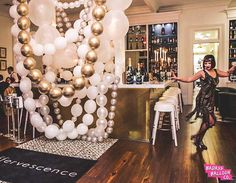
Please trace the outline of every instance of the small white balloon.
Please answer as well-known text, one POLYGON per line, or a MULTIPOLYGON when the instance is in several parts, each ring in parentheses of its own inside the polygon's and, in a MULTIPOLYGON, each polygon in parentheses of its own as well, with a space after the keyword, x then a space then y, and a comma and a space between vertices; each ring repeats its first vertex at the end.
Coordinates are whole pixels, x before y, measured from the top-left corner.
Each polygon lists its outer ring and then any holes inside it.
POLYGON ((59 129, 59 131, 56 137, 58 139, 56 140, 62 141, 66 139, 67 138, 67 134, 61 129, 59 129))
POLYGON ((78 38, 78 33, 75 29, 71 28, 67 30, 65 34, 65 39, 66 37, 67 41, 73 43, 71 42, 76 42, 78 38))
POLYGON ((94 86, 90 86, 87 90, 87 95, 89 99, 95 99, 97 96, 98 95, 98 91, 97 87, 94 86))
POLYGON ((83 123, 88 126, 92 124, 94 120, 94 118, 92 114, 85 114, 82 119, 83 123))
POLYGON ((88 131, 88 126, 86 126, 86 125, 82 123, 77 126, 77 130, 79 135, 85 135, 88 131))
POLYGON ((76 139, 78 137, 79 133, 77 129, 73 129, 72 132, 67 133, 68 138, 74 140, 72 139, 76 139))
POLYGON ((71 109, 71 114, 76 117, 80 116, 82 114, 83 110, 82 106, 79 104, 74 104, 71 109))
POLYGON ((27 111, 32 112, 30 111, 35 111, 36 107, 36 105, 35 100, 31 98, 27 98, 24 102, 24 106, 27 111))
POLYGON ((63 37, 57 37, 54 42, 55 48, 58 49, 62 49, 66 48, 67 44, 67 39, 63 37))
POLYGON ((96 102, 93 100, 87 100, 84 105, 84 110, 88 113, 90 114, 95 112, 96 110, 96 102))

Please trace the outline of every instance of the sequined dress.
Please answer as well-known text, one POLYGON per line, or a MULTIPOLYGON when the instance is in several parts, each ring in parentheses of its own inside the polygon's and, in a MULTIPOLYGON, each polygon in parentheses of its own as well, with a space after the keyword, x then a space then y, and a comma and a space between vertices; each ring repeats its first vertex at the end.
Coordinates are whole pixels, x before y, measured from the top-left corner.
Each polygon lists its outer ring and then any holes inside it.
POLYGON ((210 127, 213 126, 216 122, 216 118, 214 114, 214 95, 216 87, 219 82, 219 79, 218 74, 216 70, 214 70, 216 73, 216 77, 214 78, 208 74, 209 73, 204 70, 203 70, 205 74, 205 79, 200 78, 200 82, 201 88, 196 98, 196 105, 193 111, 186 116, 188 120, 190 118, 195 114, 196 114, 195 119, 199 117, 201 117, 203 118, 203 122, 208 123, 206 124, 210 127), (214 124, 210 124, 209 115, 211 115, 212 116, 214 120, 214 124))

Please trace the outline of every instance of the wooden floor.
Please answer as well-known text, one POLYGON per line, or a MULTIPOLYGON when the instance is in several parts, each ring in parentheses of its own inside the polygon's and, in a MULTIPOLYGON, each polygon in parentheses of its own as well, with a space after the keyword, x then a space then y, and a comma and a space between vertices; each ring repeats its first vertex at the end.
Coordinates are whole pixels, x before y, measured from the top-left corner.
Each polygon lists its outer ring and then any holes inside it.
MULTIPOLYGON (((231 169, 234 175, 236 175, 236 123, 224 123, 220 122, 213 128, 208 131, 203 142, 208 146, 208 151, 198 152, 190 140, 190 136, 196 132, 200 124, 200 120, 194 123, 186 122, 184 117, 186 113, 191 110, 191 106, 186 106, 184 110, 184 114, 181 115, 181 128, 178 134, 178 147, 175 147, 171 138, 170 131, 158 131, 156 144, 153 146, 148 143, 126 140, 120 140, 105 153, 100 158, 93 168, 84 175, 77 183, 107 183, 111 182, 118 183, 143 183, 141 182, 150 183, 214 183, 218 181, 215 179, 207 178, 203 168, 204 163, 223 165, 226 169, 231 169)), ((4 137, 0 137, 0 152, 16 145, 4 137)), ((4 124, 2 119, 0 124, 4 124)))

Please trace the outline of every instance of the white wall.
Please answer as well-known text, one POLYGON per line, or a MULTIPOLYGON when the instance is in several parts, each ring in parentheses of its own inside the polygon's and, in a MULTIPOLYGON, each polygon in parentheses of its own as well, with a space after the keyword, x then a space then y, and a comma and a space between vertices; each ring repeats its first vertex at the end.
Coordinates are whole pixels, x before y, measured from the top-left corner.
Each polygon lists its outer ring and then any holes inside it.
MULTIPOLYGON (((4 16, 0 16, 0 47, 4 47, 7 48, 7 58, 0 58, 0 60, 7 60, 7 66, 14 66, 13 59, 13 54, 12 47, 13 38, 12 38, 10 30, 12 25, 12 19, 4 16)), ((4 79, 8 76, 7 71, 0 71, 0 75, 1 73, 4 77, 4 79)))

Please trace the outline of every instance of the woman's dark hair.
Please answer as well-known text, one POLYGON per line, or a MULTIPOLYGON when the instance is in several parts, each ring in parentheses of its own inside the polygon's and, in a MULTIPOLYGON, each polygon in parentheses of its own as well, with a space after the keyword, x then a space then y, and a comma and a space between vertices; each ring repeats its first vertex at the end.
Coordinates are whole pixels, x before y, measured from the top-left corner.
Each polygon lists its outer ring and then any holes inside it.
POLYGON ((211 68, 212 70, 215 66, 216 65, 215 58, 213 55, 206 55, 203 60, 203 69, 205 69, 205 68, 204 64, 205 66, 205 62, 211 62, 211 68))

